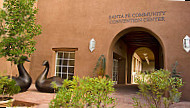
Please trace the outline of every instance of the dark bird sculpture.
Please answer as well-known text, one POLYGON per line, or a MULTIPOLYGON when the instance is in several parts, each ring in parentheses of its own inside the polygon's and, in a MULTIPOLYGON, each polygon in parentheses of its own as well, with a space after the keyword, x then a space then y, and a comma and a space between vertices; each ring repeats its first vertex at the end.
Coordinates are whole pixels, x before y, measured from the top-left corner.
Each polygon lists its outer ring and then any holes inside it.
MULTIPOLYGON (((12 79, 16 81, 16 85, 20 86, 21 90, 20 92, 22 92, 27 91, 27 90, 30 86, 32 82, 32 79, 28 73, 25 69, 23 65, 23 63, 19 63, 17 66, 19 74, 19 76, 17 77, 12 76, 12 79)), ((26 56, 22 56, 20 61, 25 61, 30 62, 26 56)), ((10 76, 7 77, 10 78, 10 76)))
POLYGON ((51 83, 54 82, 56 83, 57 87, 58 87, 62 86, 63 82, 63 79, 57 76, 55 76, 48 78, 47 77, 49 70, 49 65, 48 61, 44 61, 43 64, 43 66, 46 66, 43 72, 37 79, 35 83, 35 85, 38 91, 42 92, 53 93, 55 92, 54 88, 53 88, 51 83))

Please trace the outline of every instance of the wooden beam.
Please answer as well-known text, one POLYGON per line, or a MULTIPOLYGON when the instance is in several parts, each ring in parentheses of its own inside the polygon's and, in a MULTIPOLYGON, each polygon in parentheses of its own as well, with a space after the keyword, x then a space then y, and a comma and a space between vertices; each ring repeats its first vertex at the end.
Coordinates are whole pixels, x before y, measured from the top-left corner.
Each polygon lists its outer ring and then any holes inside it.
POLYGON ((52 48, 52 50, 57 52, 58 51, 78 51, 78 48, 71 48, 62 47, 58 48, 52 48))

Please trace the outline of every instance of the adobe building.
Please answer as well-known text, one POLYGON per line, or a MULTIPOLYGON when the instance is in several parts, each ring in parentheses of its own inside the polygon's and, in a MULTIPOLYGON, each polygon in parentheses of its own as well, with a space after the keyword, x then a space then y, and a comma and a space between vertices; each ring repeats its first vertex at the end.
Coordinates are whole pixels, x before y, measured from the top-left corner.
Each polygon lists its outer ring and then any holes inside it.
MULTIPOLYGON (((185 83, 181 90, 183 92, 182 96, 183 100, 190 100, 190 93, 189 95, 190 87, 190 52, 188 52, 189 47, 189 42, 183 38, 190 36, 190 2, 185 2, 162 0, 73 0, 38 0, 37 5, 39 9, 37 16, 37 23, 42 25, 42 34, 35 38, 37 42, 36 47, 37 51, 30 57, 31 63, 25 63, 25 65, 34 82, 43 70, 42 62, 47 59, 50 64, 50 71, 48 77, 56 75, 65 78, 72 79, 72 75, 81 77, 86 76, 93 76, 93 71, 98 59, 102 55, 104 55, 106 59, 106 73, 118 84, 135 84, 135 76, 141 72, 149 71, 150 72, 154 69, 158 69, 162 68, 167 70, 172 71, 172 66, 178 61, 177 71, 181 73, 182 78, 185 83)), ((2 59, 0 65, 2 66, 1 71, 5 70, 9 71, 9 64, 2 59)), ((18 74, 15 69, 15 74, 18 74)))

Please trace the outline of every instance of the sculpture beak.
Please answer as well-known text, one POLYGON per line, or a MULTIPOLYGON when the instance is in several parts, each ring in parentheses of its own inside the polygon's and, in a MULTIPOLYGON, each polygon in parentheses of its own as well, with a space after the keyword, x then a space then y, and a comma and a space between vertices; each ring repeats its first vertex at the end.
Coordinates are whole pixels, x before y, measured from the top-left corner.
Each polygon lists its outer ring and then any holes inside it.
POLYGON ((42 66, 45 66, 45 64, 42 64, 42 66))
POLYGON ((30 62, 30 60, 26 59, 27 62, 30 62))
POLYGON ((46 66, 50 64, 47 63, 49 62, 45 60, 45 62, 44 60, 42 66, 46 66))
POLYGON ((42 66, 45 66, 45 63, 43 63, 42 66))

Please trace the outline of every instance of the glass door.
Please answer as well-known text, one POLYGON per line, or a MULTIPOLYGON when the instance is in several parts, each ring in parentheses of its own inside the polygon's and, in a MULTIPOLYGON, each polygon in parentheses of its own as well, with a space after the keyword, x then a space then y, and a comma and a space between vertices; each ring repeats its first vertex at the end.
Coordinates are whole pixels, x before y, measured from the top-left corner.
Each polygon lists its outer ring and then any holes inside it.
POLYGON ((113 59, 113 63, 112 76, 112 80, 115 81, 115 84, 119 83, 118 82, 118 60, 117 59, 113 59))

